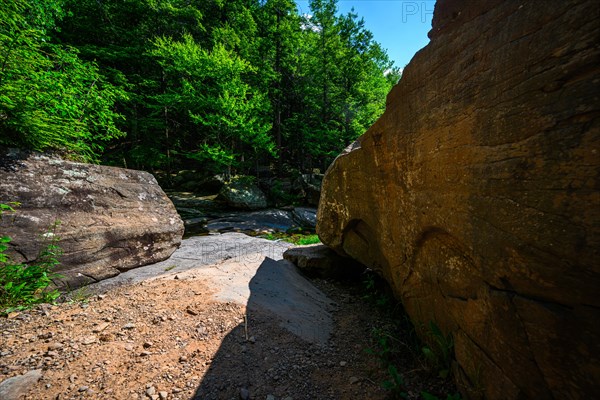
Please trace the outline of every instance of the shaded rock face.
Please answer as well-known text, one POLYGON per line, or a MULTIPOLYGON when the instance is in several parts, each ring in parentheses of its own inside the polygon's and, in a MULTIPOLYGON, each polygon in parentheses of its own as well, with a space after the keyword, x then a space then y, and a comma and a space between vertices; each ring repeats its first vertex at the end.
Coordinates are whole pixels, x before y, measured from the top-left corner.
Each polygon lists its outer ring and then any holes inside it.
POLYGON ((462 393, 469 398, 588 398, 600 381, 600 197, 599 190, 600 144, 600 83, 599 52, 600 22, 595 1, 553 2, 550 8, 534 2, 481 2, 441 1, 436 4, 430 43, 412 59, 399 83, 388 96, 386 113, 360 139, 337 158, 326 174, 318 214, 317 230, 323 242, 342 254, 349 255, 381 273, 391 284, 424 339, 430 320, 454 336, 456 361, 455 375, 462 393))
POLYGON ((146 172, 72 162, 41 154, 25 154, 13 151, 3 153, 0 168, 0 203, 17 201, 21 203, 14 214, 5 214, 0 224, 0 232, 12 238, 10 253, 15 261, 34 262, 45 242, 40 236, 56 221, 61 221, 55 233, 60 239, 59 244, 64 253, 59 259, 61 263, 57 270, 64 278, 62 283, 76 287, 117 275, 122 271, 165 260, 179 246, 183 233, 183 224, 175 209, 152 175, 146 172))
POLYGON ((229 207, 248 210, 254 210, 268 207, 267 206, 267 200, 265 194, 256 185, 242 181, 234 181, 224 185, 220 191, 218 196, 218 200, 224 201, 229 207))
POLYGON ((352 259, 340 256, 328 247, 321 244, 308 245, 290 248, 284 252, 283 257, 294 264, 306 275, 310 277, 331 278, 339 278, 351 276, 359 276, 364 270, 364 266, 352 259))

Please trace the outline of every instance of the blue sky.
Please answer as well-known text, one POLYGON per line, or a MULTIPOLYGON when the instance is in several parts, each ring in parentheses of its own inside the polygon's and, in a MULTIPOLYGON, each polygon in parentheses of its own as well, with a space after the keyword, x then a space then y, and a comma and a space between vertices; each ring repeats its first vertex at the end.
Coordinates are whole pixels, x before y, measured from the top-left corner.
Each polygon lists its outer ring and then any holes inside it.
MULTIPOLYGON (((374 34, 374 39, 387 49, 388 54, 397 67, 403 68, 410 60, 415 53, 429 42, 427 34, 431 28, 431 22, 435 1, 431 0, 420 1, 398 0, 338 0, 338 6, 339 12, 345 14, 354 7, 356 13, 365 19, 365 27, 374 34)), ((308 0, 295 0, 301 15, 310 13, 308 0)))

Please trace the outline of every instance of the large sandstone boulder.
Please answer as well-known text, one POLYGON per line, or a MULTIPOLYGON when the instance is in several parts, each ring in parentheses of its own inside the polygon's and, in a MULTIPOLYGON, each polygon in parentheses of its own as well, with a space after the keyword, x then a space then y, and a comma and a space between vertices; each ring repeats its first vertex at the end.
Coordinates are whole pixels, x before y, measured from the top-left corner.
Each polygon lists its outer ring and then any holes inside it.
POLYGON ((460 389, 467 398, 509 399, 594 398, 600 381, 600 129, 600 61, 598 4, 594 1, 552 2, 552 6, 533 2, 476 2, 441 0, 436 4, 430 43, 415 56, 388 97, 386 113, 329 168, 324 181, 317 228, 322 241, 343 255, 348 255, 379 271, 392 285, 423 338, 427 338, 431 320, 454 337, 455 373, 460 389))
POLYGON ((61 222, 55 233, 60 239, 59 244, 64 253, 60 259, 61 264, 57 270, 65 278, 62 282, 72 288, 117 275, 122 271, 165 260, 179 246, 183 233, 183 224, 171 202, 166 196, 152 175, 146 172, 66 161, 59 158, 40 154, 26 154, 14 151, 0 153, 0 203, 21 202, 14 215, 6 214, 0 222, 0 234, 10 236, 12 240, 10 251, 14 260, 24 262, 35 261, 45 239, 42 235, 56 221, 61 222))

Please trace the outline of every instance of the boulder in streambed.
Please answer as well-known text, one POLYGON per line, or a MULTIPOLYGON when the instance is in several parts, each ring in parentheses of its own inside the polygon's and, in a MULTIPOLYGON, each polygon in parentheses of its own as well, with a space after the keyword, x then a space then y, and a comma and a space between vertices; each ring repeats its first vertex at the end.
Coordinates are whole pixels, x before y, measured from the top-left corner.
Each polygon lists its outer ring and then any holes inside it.
POLYGON ((316 215, 317 210, 315 208, 303 207, 295 207, 292 211, 292 216, 299 226, 303 228, 310 229, 315 229, 317 220, 316 215))
POLYGON ((141 171, 73 162, 49 155, 8 150, 0 153, 0 203, 20 202, 14 214, 5 214, 0 222, 0 234, 12 237, 8 252, 16 262, 35 263, 44 244, 54 237, 59 237, 59 245, 63 252, 57 272, 64 277, 61 283, 73 288, 114 276, 123 271, 158 262, 167 258, 179 247, 183 233, 183 224, 173 205, 151 174, 141 171), (58 221, 59 225, 51 232, 46 231, 58 221))
POLYGON ((267 200, 265 194, 260 189, 260 188, 251 182, 244 179, 238 179, 224 185, 219 192, 217 199, 226 203, 229 207, 238 209, 251 210, 263 209, 267 207, 267 200))

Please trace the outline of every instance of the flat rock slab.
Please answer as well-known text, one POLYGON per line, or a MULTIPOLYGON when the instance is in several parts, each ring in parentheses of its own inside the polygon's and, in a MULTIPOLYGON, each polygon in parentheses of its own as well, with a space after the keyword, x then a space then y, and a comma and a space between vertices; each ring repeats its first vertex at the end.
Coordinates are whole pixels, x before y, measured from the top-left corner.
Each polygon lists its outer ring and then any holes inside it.
POLYGON ((183 240, 181 246, 168 260, 141 268, 128 271, 108 280, 89 286, 91 291, 101 293, 115 286, 159 279, 203 279, 213 291, 212 295, 217 302, 234 302, 245 305, 249 310, 270 313, 280 321, 280 325, 307 341, 322 344, 326 343, 331 334, 333 323, 330 311, 332 301, 298 272, 294 265, 282 259, 284 251, 292 247, 289 243, 270 241, 238 233, 194 237, 183 240))
POLYGON ((326 246, 321 244, 313 244, 315 245, 300 246, 289 249, 285 251, 283 257, 294 264, 305 274, 312 277, 321 277, 326 278, 348 276, 363 271, 365 267, 351 258, 346 257, 342 257, 326 246))
POLYGON ((0 399, 5 400, 18 400, 23 396, 27 394, 31 387, 41 379, 42 375, 42 370, 33 370, 21 375, 9 378, 0 383, 0 399))
POLYGON ((296 228, 300 226, 293 218, 291 212, 283 210, 272 209, 250 212, 234 212, 224 216, 208 221, 205 228, 210 232, 242 231, 247 232, 260 232, 277 231, 284 232, 292 228, 296 228))

